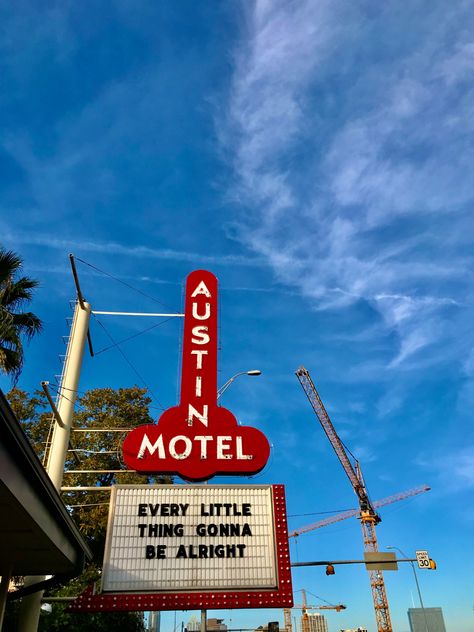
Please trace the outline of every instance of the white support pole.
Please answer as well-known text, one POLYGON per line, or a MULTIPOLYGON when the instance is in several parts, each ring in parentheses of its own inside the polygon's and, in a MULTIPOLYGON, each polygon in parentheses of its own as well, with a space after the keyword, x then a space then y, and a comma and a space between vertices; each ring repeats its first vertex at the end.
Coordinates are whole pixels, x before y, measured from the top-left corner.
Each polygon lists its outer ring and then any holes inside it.
POLYGON ((58 403, 57 408, 64 425, 63 429, 57 423, 55 426, 46 469, 56 489, 60 492, 72 425, 73 416, 85 346, 87 338, 91 308, 89 304, 84 302, 84 309, 77 301, 68 345, 62 381, 60 386, 58 403))
MULTIPOLYGON (((57 409, 64 426, 62 428, 56 421, 46 469, 56 489, 60 492, 69 442, 75 404, 85 346, 87 338, 91 308, 79 295, 80 299, 76 304, 65 361, 63 375, 60 387, 57 409)), ((38 591, 22 599, 19 616, 18 632, 36 632, 38 627, 43 591, 38 591)), ((42 577, 25 577, 25 587, 39 581, 42 577)))
POLYGON ((153 612, 150 612, 149 622, 148 629, 149 627, 149 632, 160 632, 161 612, 159 611, 152 611, 153 612))
POLYGON ((124 316, 143 317, 184 317, 184 313, 153 313, 131 312, 104 311, 99 311, 93 310, 92 314, 99 315, 124 316))

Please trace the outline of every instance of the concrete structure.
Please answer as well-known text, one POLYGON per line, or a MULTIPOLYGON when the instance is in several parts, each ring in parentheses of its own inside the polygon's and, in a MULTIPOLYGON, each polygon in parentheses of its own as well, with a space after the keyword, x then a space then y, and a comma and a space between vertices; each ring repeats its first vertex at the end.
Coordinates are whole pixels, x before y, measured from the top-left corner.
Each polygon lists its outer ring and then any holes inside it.
MULTIPOLYGON (((255 632, 272 632, 275 630, 281 629, 279 626, 279 622, 269 622, 265 624, 260 626, 253 631, 255 632)), ((284 632, 285 629, 283 627, 282 632, 284 632)))
POLYGON ((328 632, 328 625, 325 616, 320 613, 307 613, 309 626, 309 632, 328 632))
POLYGON ((228 626, 223 623, 223 619, 209 618, 207 620, 207 631, 210 632, 227 632, 227 627, 228 626))
POLYGON ((426 632, 427 630, 430 632, 446 632, 442 609, 439 607, 426 607, 424 608, 410 608, 408 611, 408 616, 411 632, 426 632))
MULTIPOLYGON (((46 586, 57 581, 57 576, 76 576, 82 572, 86 558, 91 558, 91 554, 59 495, 21 428, 1 390, 0 392, 0 510, 3 518, 0 522, 0 574, 2 578, 0 587, 0 625, 1 629, 9 580, 12 575, 56 576, 45 582, 46 586)), ((32 585, 29 590, 33 592, 39 588, 32 585)))

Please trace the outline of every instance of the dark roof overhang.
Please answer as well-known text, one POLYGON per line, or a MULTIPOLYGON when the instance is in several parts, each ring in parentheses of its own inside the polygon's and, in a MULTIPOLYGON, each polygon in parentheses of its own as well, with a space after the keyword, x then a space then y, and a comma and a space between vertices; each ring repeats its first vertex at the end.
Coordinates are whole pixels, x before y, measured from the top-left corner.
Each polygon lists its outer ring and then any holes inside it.
POLYGON ((62 574, 75 576, 82 572, 85 560, 91 558, 91 552, 69 514, 60 496, 48 476, 3 394, 0 389, 0 558, 5 569, 9 569, 11 575, 49 575, 62 574))

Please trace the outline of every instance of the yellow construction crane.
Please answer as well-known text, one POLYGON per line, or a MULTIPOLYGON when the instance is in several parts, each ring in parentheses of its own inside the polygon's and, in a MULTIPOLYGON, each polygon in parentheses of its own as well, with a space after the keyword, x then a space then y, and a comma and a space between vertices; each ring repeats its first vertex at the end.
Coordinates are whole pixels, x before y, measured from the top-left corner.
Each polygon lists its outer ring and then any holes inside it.
MULTIPOLYGON (((310 632, 310 628, 309 617, 307 611, 308 609, 325 610, 335 610, 338 612, 347 608, 342 604, 336 604, 316 605, 308 605, 307 602, 305 589, 301 589, 303 602, 301 605, 295 604, 293 608, 302 610, 301 625, 301 632, 310 632)), ((285 632, 292 632, 291 608, 284 608, 284 620, 285 632)))
MULTIPOLYGON (((359 501, 359 514, 363 535, 365 552, 378 552, 378 546, 375 527, 381 520, 369 498, 358 461, 354 457, 354 466, 351 461, 329 417, 307 370, 302 366, 295 372, 326 434, 350 481, 359 501)), ((372 592, 377 628, 378 632, 392 632, 392 627, 383 575, 381 570, 369 570, 370 581, 372 592)))
MULTIPOLYGON (((290 532, 288 536, 289 538, 296 537, 322 527, 353 517, 359 516, 359 510, 355 509, 351 509, 337 514, 319 521, 296 529, 290 532)), ((430 487, 426 485, 423 485, 418 487, 402 492, 390 496, 373 502, 372 505, 374 509, 406 499, 422 493, 430 491, 430 487)))

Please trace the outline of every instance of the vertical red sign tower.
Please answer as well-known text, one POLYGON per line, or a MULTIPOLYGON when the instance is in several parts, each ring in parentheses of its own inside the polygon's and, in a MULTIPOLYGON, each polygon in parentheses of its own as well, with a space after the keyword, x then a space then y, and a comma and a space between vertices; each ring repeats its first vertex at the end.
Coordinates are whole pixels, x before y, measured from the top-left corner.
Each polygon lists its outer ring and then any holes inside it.
POLYGON ((213 274, 204 270, 196 270, 188 276, 186 284, 185 316, 180 403, 162 413, 157 425, 147 425, 134 429, 126 438, 123 445, 124 460, 129 467, 138 471, 177 474, 187 480, 206 480, 217 474, 246 475, 257 473, 264 467, 269 457, 270 447, 265 435, 253 427, 239 426, 235 417, 228 409, 217 405, 217 346, 218 282, 213 274))

